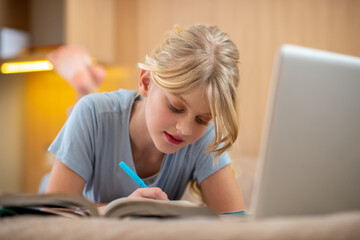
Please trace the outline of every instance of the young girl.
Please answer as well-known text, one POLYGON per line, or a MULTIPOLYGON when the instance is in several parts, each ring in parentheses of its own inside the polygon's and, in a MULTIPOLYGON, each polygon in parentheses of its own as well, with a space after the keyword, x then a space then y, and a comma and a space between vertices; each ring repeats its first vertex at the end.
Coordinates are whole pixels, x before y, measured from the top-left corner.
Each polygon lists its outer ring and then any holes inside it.
POLYGON ((218 212, 243 210, 242 196, 230 165, 231 161, 226 151, 236 141, 238 130, 238 121, 237 88, 239 80, 238 65, 239 54, 236 47, 226 34, 220 31, 217 27, 197 25, 184 30, 175 27, 166 40, 140 63, 139 92, 127 90, 119 90, 114 92, 90 94, 81 98, 72 111, 69 118, 49 149, 56 157, 45 193, 66 193, 82 195, 97 203, 107 203, 117 198, 129 196, 168 200, 180 199, 189 181, 195 180, 199 184, 205 204, 218 212), (143 179, 150 188, 140 188, 118 165, 122 160, 143 179))

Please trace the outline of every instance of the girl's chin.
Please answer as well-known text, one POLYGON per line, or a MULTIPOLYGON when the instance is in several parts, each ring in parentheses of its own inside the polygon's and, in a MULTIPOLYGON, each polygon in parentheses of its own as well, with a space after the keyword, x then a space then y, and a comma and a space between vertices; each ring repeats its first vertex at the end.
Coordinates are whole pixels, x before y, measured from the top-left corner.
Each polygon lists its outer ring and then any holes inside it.
POLYGON ((165 154, 172 154, 179 150, 180 148, 175 149, 163 148, 158 148, 157 146, 157 149, 161 152, 165 154))
POLYGON ((172 143, 164 142, 166 143, 158 144, 155 145, 157 149, 161 152, 165 154, 172 154, 179 150, 183 147, 185 146, 176 145, 170 144, 172 143))

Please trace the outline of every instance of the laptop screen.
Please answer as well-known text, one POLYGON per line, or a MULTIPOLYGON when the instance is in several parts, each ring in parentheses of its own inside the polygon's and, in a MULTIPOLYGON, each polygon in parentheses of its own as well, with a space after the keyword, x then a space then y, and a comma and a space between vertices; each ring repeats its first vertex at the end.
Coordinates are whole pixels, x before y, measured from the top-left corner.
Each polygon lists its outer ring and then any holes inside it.
POLYGON ((276 61, 269 98, 263 133, 258 165, 251 205, 250 214, 257 218, 290 215, 300 215, 317 214, 360 209, 360 58, 343 55, 312 49, 291 45, 285 45, 280 48, 276 61))

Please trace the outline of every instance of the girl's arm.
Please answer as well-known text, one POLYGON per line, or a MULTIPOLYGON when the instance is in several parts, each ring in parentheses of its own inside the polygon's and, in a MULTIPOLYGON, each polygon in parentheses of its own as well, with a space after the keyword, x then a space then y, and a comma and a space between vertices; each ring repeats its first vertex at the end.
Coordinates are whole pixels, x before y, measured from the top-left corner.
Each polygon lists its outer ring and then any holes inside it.
POLYGON ((244 207, 242 195, 236 179, 230 165, 228 165, 218 171, 207 178, 200 184, 205 203, 211 208, 217 212, 227 212, 244 210, 244 207))
POLYGON ((83 189, 85 185, 86 181, 80 176, 68 167, 58 159, 56 159, 53 165, 45 192, 46 193, 60 193, 69 194, 82 195, 83 189))
MULTIPOLYGON (((77 195, 82 195, 83 189, 85 185, 86 181, 80 176, 68 167, 58 159, 56 159, 53 166, 49 179, 45 193, 49 194, 54 193, 72 194, 77 195)), ((150 188, 139 188, 134 191, 129 197, 136 197, 149 198, 163 200, 168 200, 167 194, 160 189, 156 187, 150 188)), ((98 206, 102 206, 105 204, 98 204, 98 206)))

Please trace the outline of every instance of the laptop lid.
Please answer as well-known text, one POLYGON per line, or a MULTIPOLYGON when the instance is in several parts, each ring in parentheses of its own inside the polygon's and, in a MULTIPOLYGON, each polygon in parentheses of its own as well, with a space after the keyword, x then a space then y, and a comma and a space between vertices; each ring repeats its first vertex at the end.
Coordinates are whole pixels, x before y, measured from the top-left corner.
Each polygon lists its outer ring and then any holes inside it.
POLYGON ((254 218, 296 215, 318 214, 360 209, 360 58, 343 55, 291 45, 283 45, 279 50, 273 76, 268 105, 263 132, 258 165, 255 180, 250 213, 254 218))

